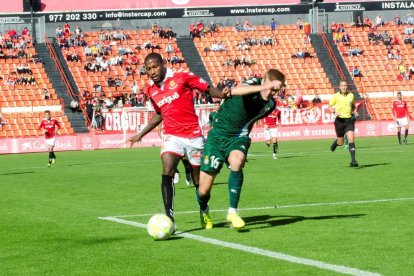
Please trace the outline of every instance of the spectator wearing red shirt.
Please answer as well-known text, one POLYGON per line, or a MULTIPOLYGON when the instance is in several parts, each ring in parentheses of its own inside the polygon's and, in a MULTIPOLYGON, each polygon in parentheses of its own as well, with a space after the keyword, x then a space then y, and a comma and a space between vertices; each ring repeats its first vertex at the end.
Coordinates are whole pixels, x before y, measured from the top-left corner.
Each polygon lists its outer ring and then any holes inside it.
POLYGON ((141 140, 144 136, 163 122, 163 144, 161 148, 161 158, 163 167, 161 188, 166 215, 174 222, 173 210, 174 188, 174 175, 179 161, 186 155, 192 166, 194 184, 198 189, 201 156, 204 145, 204 140, 198 118, 195 112, 192 91, 196 89, 200 91, 208 93, 213 97, 222 98, 223 92, 215 88, 210 86, 207 82, 190 72, 183 71, 175 72, 165 67, 162 56, 157 53, 152 53, 147 55, 144 61, 146 72, 150 80, 150 85, 147 89, 147 93, 155 110, 155 114, 145 128, 137 135, 133 136, 128 140, 131 147, 137 142, 141 140))
POLYGON ((407 105, 407 102, 402 99, 402 93, 398 91, 397 95, 397 99, 393 103, 392 109, 392 113, 397 125, 397 135, 399 142, 399 144, 402 144, 401 139, 401 127, 404 126, 405 130, 405 135, 403 140, 404 144, 407 144, 407 139, 409 128, 408 117, 409 113, 407 105))
POLYGON ((51 164, 55 164, 56 160, 56 155, 55 157, 54 149, 56 141, 55 135, 58 134, 59 131, 61 127, 59 122, 55 119, 51 119, 51 114, 49 110, 44 111, 45 118, 39 123, 38 130, 43 130, 46 144, 49 154, 49 161, 47 166, 51 168, 51 164))
POLYGON ((24 27, 24 28, 21 33, 21 36, 25 36, 30 35, 30 33, 27 27, 24 27))
POLYGON ((18 38, 18 34, 17 33, 14 29, 15 28, 10 28, 8 32, 6 33, 12 38, 18 38))

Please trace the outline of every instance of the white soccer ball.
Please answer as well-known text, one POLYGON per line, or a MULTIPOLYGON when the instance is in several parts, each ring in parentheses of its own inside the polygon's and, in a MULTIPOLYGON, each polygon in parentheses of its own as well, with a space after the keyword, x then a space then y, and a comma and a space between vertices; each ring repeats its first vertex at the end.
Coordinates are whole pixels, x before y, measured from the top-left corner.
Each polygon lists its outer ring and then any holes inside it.
POLYGON ((174 224, 169 217, 163 214, 157 214, 152 216, 149 220, 147 224, 147 230, 149 235, 155 240, 165 240, 169 238, 172 234, 174 230, 174 224))

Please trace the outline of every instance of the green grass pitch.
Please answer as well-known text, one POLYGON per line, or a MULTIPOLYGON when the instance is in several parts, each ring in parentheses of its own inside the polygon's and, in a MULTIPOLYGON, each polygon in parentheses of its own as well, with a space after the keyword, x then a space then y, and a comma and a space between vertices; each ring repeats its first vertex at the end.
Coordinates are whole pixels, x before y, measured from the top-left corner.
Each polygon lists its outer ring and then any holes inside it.
MULTIPOLYGON (((98 217, 121 216, 125 220, 146 224, 150 214, 163 213, 160 189, 161 167, 158 148, 68 152, 57 152, 57 164, 47 169, 47 153, 0 156, 0 274, 9 275, 336 275, 333 271, 215 245, 179 236, 166 241, 153 241, 144 229, 101 219, 98 217)), ((178 230, 199 237, 286 254, 292 256, 387 275, 414 275, 414 144, 398 145, 396 137, 356 139, 358 168, 349 168, 349 152, 340 147, 334 154, 329 149, 332 140, 302 141, 279 141, 279 160, 272 160, 271 150, 262 143, 253 143, 245 170, 245 179, 240 202, 240 213, 246 222, 246 229, 241 233, 227 227, 224 210, 228 207, 227 177, 228 170, 224 168, 216 180, 210 204, 215 225, 212 230, 200 229, 198 214, 189 212, 197 210, 193 188, 186 186, 183 176, 176 188, 175 208, 178 230), (384 199, 396 199, 392 201, 377 201, 384 199)))

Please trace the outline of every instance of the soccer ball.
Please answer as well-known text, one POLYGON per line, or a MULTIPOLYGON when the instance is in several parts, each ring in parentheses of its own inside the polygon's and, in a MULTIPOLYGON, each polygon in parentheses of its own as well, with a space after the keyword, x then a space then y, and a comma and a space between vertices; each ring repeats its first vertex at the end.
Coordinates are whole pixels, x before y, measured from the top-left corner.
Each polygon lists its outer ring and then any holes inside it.
POLYGON ((174 224, 168 216, 161 214, 157 214, 152 216, 149 220, 147 224, 147 230, 149 235, 155 240, 165 240, 169 238, 172 234, 174 230, 174 224))

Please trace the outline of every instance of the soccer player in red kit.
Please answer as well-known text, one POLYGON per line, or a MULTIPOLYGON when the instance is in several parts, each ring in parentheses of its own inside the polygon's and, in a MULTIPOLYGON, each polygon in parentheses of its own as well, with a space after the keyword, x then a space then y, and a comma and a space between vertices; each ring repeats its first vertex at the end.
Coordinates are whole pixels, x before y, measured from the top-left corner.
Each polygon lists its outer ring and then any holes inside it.
POLYGON ((277 137, 278 130, 278 126, 280 126, 281 118, 281 111, 278 109, 276 109, 266 117, 263 119, 264 129, 265 138, 265 142, 268 147, 272 144, 273 144, 273 159, 277 159, 278 142, 277 137))
POLYGON ((146 56, 144 62, 147 74, 150 79, 150 85, 147 90, 147 93, 155 110, 155 114, 145 128, 138 134, 132 137, 128 140, 131 146, 138 141, 163 121, 163 134, 161 152, 161 159, 163 167, 161 189, 166 214, 174 223, 173 211, 174 187, 173 178, 179 161, 186 155, 193 168, 193 179, 196 189, 198 189, 201 157, 204 144, 204 139, 200 125, 195 110, 193 100, 193 90, 209 93, 212 97, 221 98, 225 93, 211 86, 204 80, 190 72, 186 71, 173 72, 171 69, 166 68, 161 55, 157 53, 151 53, 146 56))
POLYGON ((43 130, 45 138, 46 144, 49 154, 49 158, 48 167, 51 167, 51 164, 55 164, 56 160, 56 157, 54 152, 54 148, 56 139, 55 136, 59 131, 61 127, 59 122, 55 119, 51 119, 51 114, 49 110, 44 111, 45 117, 39 124, 38 130, 43 130))
POLYGON ((404 144, 407 144, 407 138, 409 129, 408 116, 408 111, 407 102, 403 100, 402 99, 402 93, 398 91, 397 96, 397 100, 393 102, 393 106, 392 109, 395 122, 396 120, 397 128, 397 134, 399 142, 399 144, 402 144, 401 139, 401 127, 404 126, 405 130, 405 135, 403 140, 404 144))

